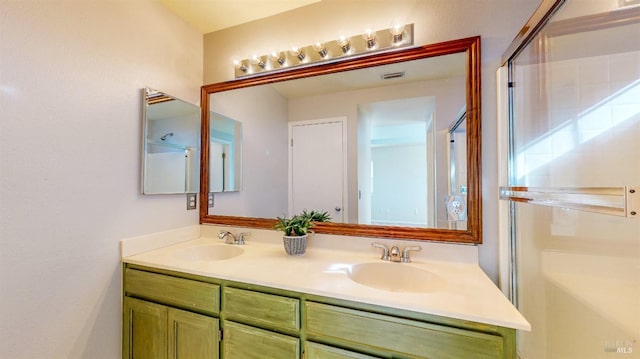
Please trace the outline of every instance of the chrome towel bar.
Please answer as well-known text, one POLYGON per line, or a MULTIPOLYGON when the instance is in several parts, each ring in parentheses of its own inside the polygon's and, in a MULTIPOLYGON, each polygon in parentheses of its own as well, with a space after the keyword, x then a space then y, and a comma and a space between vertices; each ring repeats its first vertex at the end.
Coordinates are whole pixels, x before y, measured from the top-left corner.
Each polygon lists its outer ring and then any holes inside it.
POLYGON ((554 207, 598 213, 630 218, 640 218, 640 186, 606 187, 516 187, 500 187, 500 199, 554 207))

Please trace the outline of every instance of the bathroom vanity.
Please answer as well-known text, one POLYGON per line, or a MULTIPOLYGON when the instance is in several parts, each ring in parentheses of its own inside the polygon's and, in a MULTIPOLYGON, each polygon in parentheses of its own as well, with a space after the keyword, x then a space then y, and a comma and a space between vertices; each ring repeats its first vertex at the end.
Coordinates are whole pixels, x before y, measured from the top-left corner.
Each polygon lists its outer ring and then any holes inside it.
MULTIPOLYGON (((307 253, 300 257, 287 256, 274 231, 256 231, 244 246, 226 245, 213 236, 207 236, 123 257, 123 358, 272 358, 276 359, 299 358, 516 358, 515 329, 530 330, 529 324, 473 262, 474 247, 443 244, 423 244, 423 251, 414 254, 413 263, 391 263, 381 261, 378 251, 367 240, 346 238, 342 246, 335 247, 329 236, 316 235, 307 253), (350 278, 352 269, 363 263, 386 265, 392 274, 399 267, 432 274, 433 286, 420 286, 414 291, 409 280, 406 288, 383 289, 361 284, 350 278), (439 246, 460 247, 440 250, 439 246)), ((202 232, 216 230, 214 226, 202 232)))

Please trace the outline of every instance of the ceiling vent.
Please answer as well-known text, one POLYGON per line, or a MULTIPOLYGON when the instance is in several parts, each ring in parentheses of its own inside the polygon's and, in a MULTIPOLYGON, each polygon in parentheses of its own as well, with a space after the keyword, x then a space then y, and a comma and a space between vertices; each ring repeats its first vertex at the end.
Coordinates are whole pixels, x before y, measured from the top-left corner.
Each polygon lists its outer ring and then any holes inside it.
POLYGON ((398 78, 401 78, 405 76, 405 72, 403 71, 398 71, 400 72, 385 73, 380 75, 380 76, 382 80, 386 80, 398 78))

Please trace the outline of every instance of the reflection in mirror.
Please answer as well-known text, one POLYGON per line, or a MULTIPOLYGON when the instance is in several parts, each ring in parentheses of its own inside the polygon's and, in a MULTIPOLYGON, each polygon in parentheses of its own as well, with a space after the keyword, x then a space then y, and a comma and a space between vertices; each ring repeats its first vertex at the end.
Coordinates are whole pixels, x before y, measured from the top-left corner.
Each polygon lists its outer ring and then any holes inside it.
POLYGON ((186 102, 154 89, 146 88, 142 90, 143 104, 142 194, 151 194, 195 193, 199 191, 200 144, 200 107, 186 102))
MULTIPOLYGON (((252 142, 265 147, 265 151, 246 151, 245 159, 260 158, 246 168, 247 180, 254 184, 239 197, 216 196, 216 206, 210 209, 210 214, 248 216, 239 206, 245 203, 254 203, 251 213, 257 217, 272 218, 296 214, 305 209, 329 212, 333 222, 374 225, 440 228, 450 228, 445 209, 446 205, 448 164, 447 160, 449 124, 465 101, 465 52, 449 55, 352 71, 210 94, 210 108, 242 121, 252 142), (280 188, 280 202, 255 203, 269 187, 273 193, 280 188), (267 156, 289 167, 279 171, 274 171, 254 163, 268 161, 267 156), (268 122, 281 129, 279 133, 263 131, 259 126, 268 122), (257 97, 278 99, 258 102, 257 97), (385 79, 388 74, 402 74, 385 79), (283 203, 280 209, 272 203, 283 203)), ((220 173, 216 166, 219 161, 218 146, 211 143, 210 177, 213 187, 220 173)), ((211 129, 217 126, 216 116, 210 119, 211 129)))
MULTIPOLYGON (((436 175, 437 159, 435 155, 437 146, 436 102, 440 101, 440 112, 449 105, 444 104, 444 97, 426 95, 432 91, 425 91, 423 97, 402 98, 358 105, 358 223, 367 224, 419 227, 436 227, 436 175)), ((462 90, 464 90, 462 70, 461 81, 449 80, 462 90)), ((421 84, 430 88, 429 80, 423 80, 421 84)), ((388 95, 396 95, 391 88, 388 95)), ((457 102, 465 100, 458 98, 457 102)))
POLYGON ((466 229, 466 225, 467 215, 466 211, 467 203, 467 158, 466 154, 467 150, 466 112, 463 107, 455 122, 449 128, 448 134, 449 150, 448 156, 449 160, 449 170, 448 195, 446 199, 446 212, 447 220, 451 229, 466 229))
MULTIPOLYGON (((429 239, 476 243, 481 243, 479 189, 480 179, 479 38, 469 38, 336 63, 211 85, 203 86, 202 103, 207 105, 205 115, 213 111, 243 123, 243 192, 217 195, 214 207, 201 211, 201 222, 269 228, 273 222, 272 218, 296 214, 300 208, 330 212, 332 223, 321 223, 314 230, 319 233, 380 236, 395 238, 429 239), (455 137, 466 144, 454 151, 465 160, 455 159, 456 182, 452 182, 449 131, 461 108, 467 108, 468 136, 455 137), (469 221, 453 224, 448 210, 452 193, 457 195, 469 221), (296 192, 303 186, 308 189, 301 194, 296 192)), ((215 176, 210 160, 205 158, 210 163, 200 174, 209 181, 215 176)))
POLYGON ((214 112, 210 112, 210 134, 209 155, 210 177, 209 192, 232 192, 241 190, 241 156, 242 134, 242 123, 214 112))

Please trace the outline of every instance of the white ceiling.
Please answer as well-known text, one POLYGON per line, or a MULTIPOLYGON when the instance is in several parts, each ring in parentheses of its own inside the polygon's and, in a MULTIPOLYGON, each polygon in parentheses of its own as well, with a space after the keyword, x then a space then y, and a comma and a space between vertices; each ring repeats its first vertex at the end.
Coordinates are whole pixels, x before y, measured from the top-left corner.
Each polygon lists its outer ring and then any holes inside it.
POLYGON ((178 16, 204 34, 245 23, 263 18, 321 1, 322 0, 158 0, 178 16))

